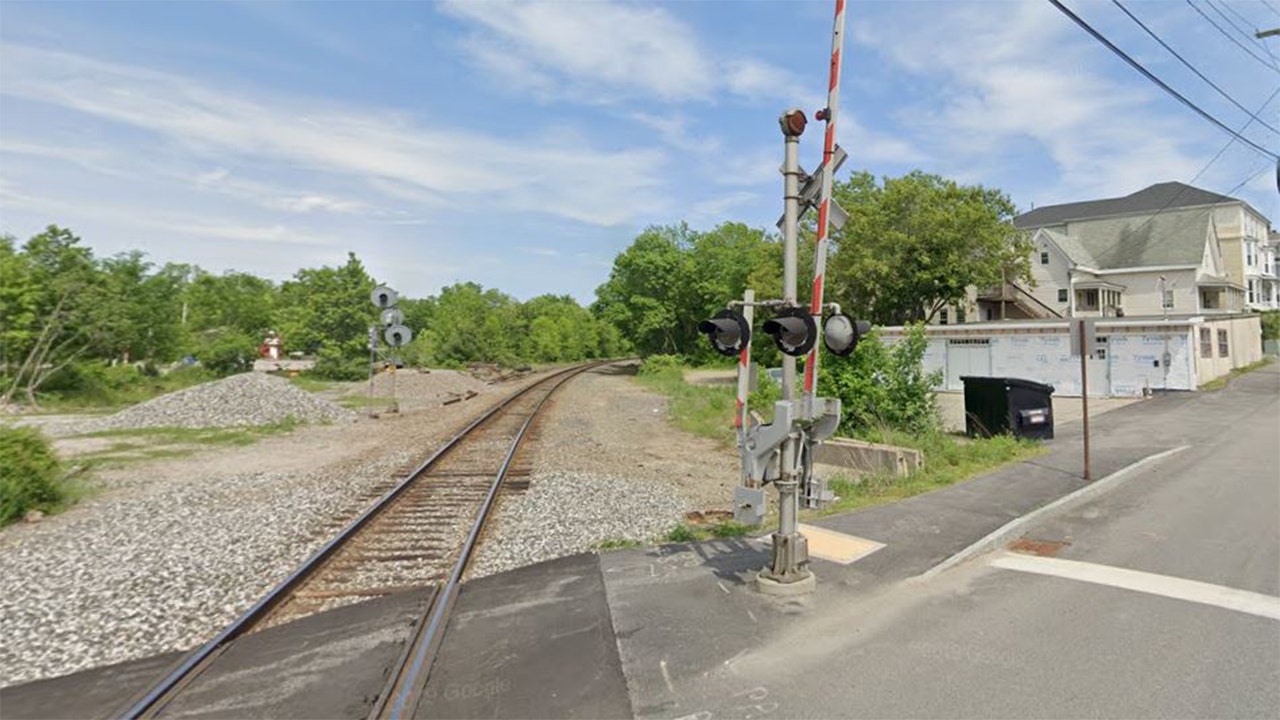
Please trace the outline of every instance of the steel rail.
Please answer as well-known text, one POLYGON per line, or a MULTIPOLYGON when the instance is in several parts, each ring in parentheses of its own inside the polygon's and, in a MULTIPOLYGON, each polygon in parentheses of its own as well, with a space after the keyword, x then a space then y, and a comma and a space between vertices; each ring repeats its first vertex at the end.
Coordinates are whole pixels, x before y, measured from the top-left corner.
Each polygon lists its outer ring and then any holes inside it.
MULTIPOLYGON (((570 377, 611 361, 599 361, 566 369, 535 382, 508 397, 462 429, 338 534, 309 557, 300 567, 210 640, 185 657, 180 663, 133 702, 119 717, 129 720, 154 716, 183 687, 237 639, 255 626, 325 563, 331 555, 397 499, 409 487, 433 466, 454 449, 473 431, 537 388, 558 378, 563 378, 553 386, 547 397, 570 377)), ((514 451, 503 464, 504 475, 514 451)), ((512 449, 523 435, 526 422, 512 449)), ((545 397, 537 407, 546 402, 545 397)), ((468 543, 474 542, 469 535, 468 543)), ((486 506, 491 502, 486 497, 486 506)))
POLYGON ((459 586, 493 504, 500 490, 507 471, 520 447, 522 440, 543 406, 558 388, 578 374, 604 363, 597 363, 573 369, 558 380, 532 410, 515 437, 495 477, 447 581, 432 594, 429 611, 418 620, 413 634, 369 716, 373 720, 384 718, 398 719, 411 716, 415 713, 448 624, 448 619, 459 590, 459 586))

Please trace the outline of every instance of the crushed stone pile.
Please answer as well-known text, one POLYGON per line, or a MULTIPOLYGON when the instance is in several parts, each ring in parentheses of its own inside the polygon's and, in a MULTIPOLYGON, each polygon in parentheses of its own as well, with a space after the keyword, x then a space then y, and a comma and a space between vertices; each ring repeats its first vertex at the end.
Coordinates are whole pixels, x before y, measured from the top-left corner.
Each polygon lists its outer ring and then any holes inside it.
POLYGON ((200 428, 267 425, 292 418, 301 422, 338 422, 356 420, 356 415, 342 407, 298 388, 285 379, 250 371, 154 398, 104 418, 92 420, 81 427, 80 432, 161 427, 200 428))

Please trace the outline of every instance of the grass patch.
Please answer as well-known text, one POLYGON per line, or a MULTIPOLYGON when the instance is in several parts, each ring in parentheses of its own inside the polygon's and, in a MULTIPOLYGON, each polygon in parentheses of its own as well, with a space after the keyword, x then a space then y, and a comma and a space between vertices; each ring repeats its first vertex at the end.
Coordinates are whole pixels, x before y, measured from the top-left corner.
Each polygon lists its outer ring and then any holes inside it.
POLYGON ((747 535, 758 528, 731 520, 726 520, 707 527, 695 527, 683 522, 672 527, 662 538, 662 542, 669 543, 687 543, 717 538, 721 539, 739 537, 747 535))
POLYGON ((189 446, 181 447, 166 446, 162 447, 145 447, 123 452, 114 452, 107 450, 86 453, 76 456, 72 462, 86 471, 121 467, 155 460, 183 458, 196 454, 201 448, 189 446))
POLYGON ((101 463, 110 461, 131 462, 160 458, 178 457, 192 454, 202 446, 243 446, 252 444, 265 437, 294 431, 301 423, 292 416, 283 420, 265 425, 227 428, 192 428, 164 427, 109 430, 86 433, 75 437, 136 438, 145 441, 140 443, 124 441, 115 443, 105 449, 77 456, 77 462, 101 463))
POLYGON ((1226 387, 1231 381, 1238 377, 1266 366, 1272 362, 1272 358, 1267 357, 1258 361, 1242 367, 1231 370, 1227 375, 1218 378, 1206 383, 1199 388, 1203 391, 1216 391, 1226 387))
POLYGON ((170 427, 139 428, 108 430, 86 433, 77 437, 127 437, 146 438, 154 443, 171 444, 222 445, 249 445, 262 437, 294 431, 301 423, 295 418, 289 418, 265 425, 221 428, 192 428, 170 427))
MULTIPOLYGON (((370 396, 366 394, 348 394, 339 397, 332 401, 349 410, 360 412, 367 411, 370 406, 370 396)), ((380 412, 394 407, 397 403, 391 397, 372 397, 372 407, 375 412, 380 412)))
POLYGON ((292 384, 300 389, 310 392, 326 392, 342 385, 343 383, 339 381, 327 380, 321 379, 304 374, 298 374, 291 376, 285 376, 292 384))
POLYGON ((732 386, 692 385, 685 382, 683 376, 684 368, 679 366, 664 366, 639 374, 635 377, 640 384, 667 397, 669 401, 669 416, 676 426, 684 431, 730 444, 734 442, 734 430, 732 426, 736 391, 732 386))
POLYGON ((636 549, 644 546, 643 542, 637 540, 622 538, 611 538, 595 543, 591 549, 601 552, 629 549, 636 549))
POLYGON ((925 463, 923 468, 905 477, 888 474, 867 475, 856 482, 849 477, 837 476, 829 481, 830 488, 840 499, 815 514, 820 516, 893 502, 955 484, 992 471, 1009 464, 1026 460, 1046 451, 1039 443, 1005 435, 991 438, 963 439, 937 432, 919 438, 897 432, 878 432, 872 441, 914 448, 922 451, 925 463))

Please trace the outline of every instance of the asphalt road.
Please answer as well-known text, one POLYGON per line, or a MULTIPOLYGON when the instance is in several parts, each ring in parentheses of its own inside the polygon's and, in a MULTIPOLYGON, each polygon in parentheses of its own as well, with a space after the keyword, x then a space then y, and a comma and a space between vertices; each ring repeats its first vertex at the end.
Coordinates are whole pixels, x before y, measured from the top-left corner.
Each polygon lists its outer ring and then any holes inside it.
POLYGON ((930 581, 901 584, 876 597, 799 625, 761 649, 731 660, 717 679, 741 690, 710 706, 698 720, 727 717, 1280 717, 1280 404, 1280 366, 1272 365, 1235 381, 1229 389, 1204 399, 1213 411, 1179 421, 1205 427, 1151 428, 1153 436, 1167 429, 1186 439, 1191 447, 1165 461, 1160 472, 1139 477, 1095 501, 1030 529, 1026 538, 1053 543, 1056 558, 1003 552, 986 555, 930 581))

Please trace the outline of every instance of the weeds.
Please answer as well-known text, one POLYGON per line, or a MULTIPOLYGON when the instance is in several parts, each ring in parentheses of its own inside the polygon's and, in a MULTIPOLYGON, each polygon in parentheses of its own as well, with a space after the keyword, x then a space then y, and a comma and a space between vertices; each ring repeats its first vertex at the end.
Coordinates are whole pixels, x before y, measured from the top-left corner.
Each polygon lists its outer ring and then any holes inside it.
POLYGON ((1215 391, 1224 388, 1233 380, 1238 377, 1266 366, 1272 362, 1272 358, 1268 357, 1264 357, 1263 359, 1242 367, 1231 370, 1227 375, 1215 379, 1206 383, 1199 388, 1203 391, 1215 391))
POLYGON ((639 548, 644 546, 643 542, 634 539, 618 538, 612 538, 596 542, 591 549, 601 552, 639 548))
POLYGON ((905 477, 884 473, 867 475, 855 481, 846 476, 836 476, 829 480, 830 489, 840 498, 818 514, 825 515, 896 501, 958 483, 989 472, 1011 463, 1023 461, 1045 451, 1037 442, 1012 438, 1007 435, 963 441, 939 432, 916 436, 894 431, 880 431, 870 440, 922 450, 925 466, 905 477))

